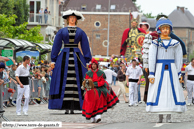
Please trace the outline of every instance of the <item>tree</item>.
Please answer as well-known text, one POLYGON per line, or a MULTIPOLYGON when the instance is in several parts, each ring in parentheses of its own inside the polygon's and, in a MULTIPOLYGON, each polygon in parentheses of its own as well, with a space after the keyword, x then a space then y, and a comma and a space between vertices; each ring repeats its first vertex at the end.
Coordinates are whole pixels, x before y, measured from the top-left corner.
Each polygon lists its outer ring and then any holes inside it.
POLYGON ((29 6, 26 1, 27 0, 15 0, 14 3, 14 9, 13 7, 14 11, 14 15, 15 13, 18 18, 16 20, 16 25, 18 25, 23 24, 23 23, 28 21, 28 19, 29 13, 28 15, 29 11, 29 6))
POLYGON ((31 42, 40 43, 42 40, 43 42, 43 37, 41 33, 40 34, 40 30, 41 26, 37 25, 39 26, 32 28, 29 30, 25 29, 27 28, 27 24, 29 23, 25 22, 22 24, 18 26, 15 26, 15 19, 18 17, 15 15, 9 16, 9 17, 5 15, 0 14, 0 34, 1 38, 6 38, 21 39, 26 40, 31 42))
POLYGON ((27 0, 23 0, 23 4, 24 12, 24 20, 27 21, 28 21, 29 15, 29 4, 27 4, 27 0))
POLYGON ((15 0, 0 0, 0 14, 4 14, 9 16, 12 15, 13 15, 14 1, 15 0))
POLYGON ((27 4, 27 0, 0 0, 0 14, 4 14, 8 16, 12 16, 13 14, 17 14, 15 15, 19 18, 17 18, 15 24, 18 25, 23 24, 23 23, 28 21, 29 13, 28 15, 29 11, 29 5, 27 4))
POLYGON ((136 0, 132 0, 132 1, 135 5, 138 11, 142 13, 144 11, 142 10, 141 9, 141 5, 137 5, 136 0))
POLYGON ((23 58, 20 56, 16 57, 17 64, 18 63, 23 61, 23 58))
POLYGON ((193 52, 189 54, 189 62, 193 57, 194 59, 194 51, 191 51, 193 52))
POLYGON ((145 13, 147 14, 142 14, 147 18, 155 18, 157 16, 153 16, 152 13, 145 13))
POLYGON ((31 58, 36 59, 36 57, 35 56, 31 56, 31 58))

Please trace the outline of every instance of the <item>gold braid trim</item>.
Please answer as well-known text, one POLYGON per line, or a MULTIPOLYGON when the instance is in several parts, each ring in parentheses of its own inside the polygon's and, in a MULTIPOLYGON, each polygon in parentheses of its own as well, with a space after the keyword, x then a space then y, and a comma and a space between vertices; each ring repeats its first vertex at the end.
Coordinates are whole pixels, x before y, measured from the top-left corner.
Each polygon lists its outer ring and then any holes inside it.
POLYGON ((76 52, 75 53, 79 61, 81 62, 82 66, 86 68, 87 69, 86 65, 85 67, 84 65, 80 59, 76 52))

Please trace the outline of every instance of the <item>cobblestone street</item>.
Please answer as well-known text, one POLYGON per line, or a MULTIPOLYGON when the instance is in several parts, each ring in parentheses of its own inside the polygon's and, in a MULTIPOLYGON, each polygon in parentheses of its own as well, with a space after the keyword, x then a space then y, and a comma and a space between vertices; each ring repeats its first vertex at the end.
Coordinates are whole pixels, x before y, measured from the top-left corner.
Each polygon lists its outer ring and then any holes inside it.
MULTIPOLYGON (((76 125, 81 128, 88 128, 97 126, 105 124, 116 123, 156 123, 158 119, 158 115, 156 114, 150 114, 145 111, 145 104, 141 104, 140 103, 138 107, 132 106, 134 107, 128 107, 128 104, 124 102, 123 96, 120 96, 120 101, 117 105, 113 110, 111 109, 107 112, 102 115, 102 119, 101 123, 97 124, 90 124, 89 125, 90 121, 88 121, 82 116, 81 111, 75 111, 75 115, 65 115, 63 110, 59 111, 60 110, 49 110, 47 104, 35 105, 30 105, 29 107, 28 116, 17 116, 16 113, 16 107, 11 107, 4 110, 7 111, 3 114, 11 121, 62 121, 63 123, 63 127, 66 128, 75 128, 76 125), (83 124, 86 123, 88 124, 83 124)), ((190 106, 188 107, 187 108, 187 112, 183 114, 173 114, 172 117, 172 121, 177 123, 181 122, 182 123, 190 122, 194 122, 194 106, 190 106)), ((141 95, 143 99, 144 87, 141 87, 141 95)), ((118 91, 118 86, 112 86, 114 91, 118 91)), ((184 91, 184 92, 186 96, 186 92, 184 91)))

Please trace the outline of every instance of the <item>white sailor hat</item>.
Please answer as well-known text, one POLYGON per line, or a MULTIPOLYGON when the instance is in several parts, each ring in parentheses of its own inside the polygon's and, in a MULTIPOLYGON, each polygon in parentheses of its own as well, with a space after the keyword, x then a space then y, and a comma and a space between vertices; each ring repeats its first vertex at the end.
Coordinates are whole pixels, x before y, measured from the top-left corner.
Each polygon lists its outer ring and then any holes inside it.
POLYGON ((85 18, 84 17, 81 13, 81 12, 74 10, 69 10, 64 12, 62 17, 65 19, 66 19, 70 16, 76 16, 77 18, 77 20, 82 20, 83 22, 85 18))

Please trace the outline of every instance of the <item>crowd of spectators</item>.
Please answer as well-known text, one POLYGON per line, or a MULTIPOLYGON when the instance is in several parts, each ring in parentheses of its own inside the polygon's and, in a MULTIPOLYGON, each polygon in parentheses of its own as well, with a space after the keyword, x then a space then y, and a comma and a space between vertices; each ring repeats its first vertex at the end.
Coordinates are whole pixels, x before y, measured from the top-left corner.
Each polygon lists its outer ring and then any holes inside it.
MULTIPOLYGON (((50 61, 49 63, 46 59, 45 61, 39 62, 38 61, 38 65, 36 65, 33 63, 31 63, 29 64, 30 68, 30 73, 29 78, 31 81, 32 82, 30 86, 32 92, 28 93, 31 94, 35 92, 38 92, 38 95, 35 100, 39 104, 41 103, 41 99, 43 99, 48 102, 49 91, 50 89, 50 84, 52 73, 52 69, 50 66, 50 61), (34 88, 37 87, 39 88, 34 88), (35 80, 37 81, 34 81, 35 80), (35 90, 36 89, 38 90, 35 90)), ((12 60, 8 61, 2 60, 0 60, 0 64, 1 62, 5 64, 5 69, 2 70, 2 72, 0 72, 0 81, 3 81, 3 83, 2 83, 4 87, 3 95, 6 93, 4 92, 8 93, 8 97, 5 101, 5 95, 4 97, 4 101, 3 105, 7 107, 11 107, 16 105, 14 100, 12 100, 15 93, 17 98, 17 87, 18 85, 15 74, 16 69, 23 63, 21 62, 15 63, 18 61, 12 60)), ((35 104, 34 101, 30 101, 30 104, 35 104)), ((24 98, 25 98, 24 96, 22 102, 24 102, 24 98)))

